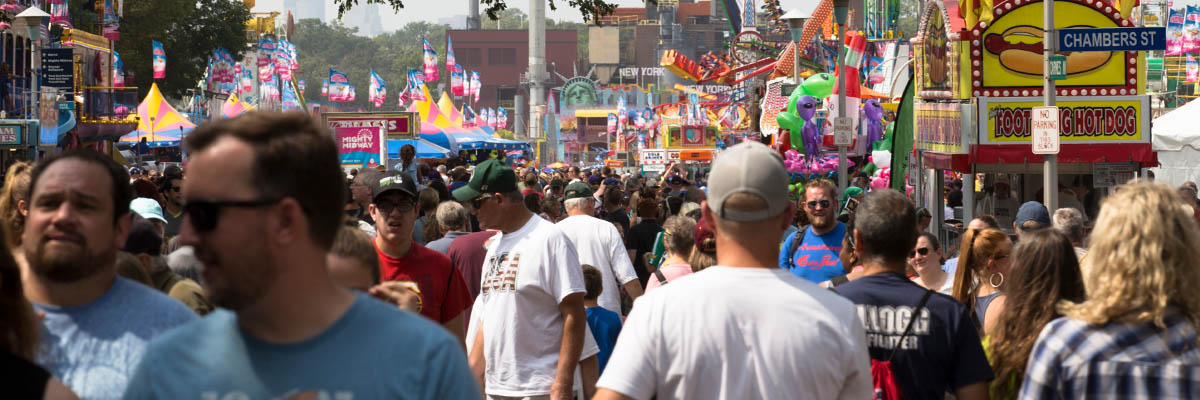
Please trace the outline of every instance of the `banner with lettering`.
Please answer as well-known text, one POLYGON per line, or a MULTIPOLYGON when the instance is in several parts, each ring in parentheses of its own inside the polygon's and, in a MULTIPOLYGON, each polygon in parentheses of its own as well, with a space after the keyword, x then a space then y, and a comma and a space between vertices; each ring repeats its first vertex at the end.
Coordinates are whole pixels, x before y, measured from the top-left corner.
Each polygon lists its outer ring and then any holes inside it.
POLYGON ((1196 60, 1191 54, 1187 54, 1185 63, 1186 81, 1188 83, 1193 83, 1198 81, 1198 73, 1200 73, 1200 65, 1198 65, 1196 60))
POLYGON ((454 52, 451 38, 447 37, 447 46, 446 67, 447 71, 452 72, 462 72, 461 66, 457 64, 454 52))
POLYGON ((370 72, 369 101, 375 104, 376 108, 381 107, 386 100, 386 84, 382 77, 380 77, 372 68, 370 72))
POLYGON ((1193 53, 1200 50, 1200 8, 1188 5, 1186 8, 1185 20, 1183 30, 1184 34, 1183 53, 1193 53))
POLYGON ((332 69, 330 69, 329 85, 328 90, 328 96, 330 101, 352 101, 354 97, 346 74, 332 69))
POLYGON ((408 72, 408 78, 409 96, 412 101, 426 101, 427 99, 424 94, 425 88, 425 79, 424 75, 421 71, 414 69, 410 69, 408 72))
POLYGON ((437 64, 437 53, 427 40, 422 39, 423 43, 424 76, 425 82, 437 82, 439 79, 439 72, 437 64))
POLYGON ((355 127, 334 127, 335 136, 339 149, 339 160, 343 167, 353 167, 357 168, 378 166, 386 158, 385 134, 382 128, 378 126, 359 126, 355 127))

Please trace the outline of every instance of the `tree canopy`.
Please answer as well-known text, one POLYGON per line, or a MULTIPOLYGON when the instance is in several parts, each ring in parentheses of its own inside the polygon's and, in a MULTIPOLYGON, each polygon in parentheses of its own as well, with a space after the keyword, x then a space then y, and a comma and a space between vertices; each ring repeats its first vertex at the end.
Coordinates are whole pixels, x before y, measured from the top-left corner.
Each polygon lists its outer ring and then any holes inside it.
POLYGON ((245 22, 250 18, 250 13, 241 0, 157 0, 145 2, 128 2, 124 8, 124 15, 121 19, 121 40, 116 42, 116 47, 125 65, 125 71, 134 73, 134 79, 127 84, 139 87, 139 97, 144 96, 153 82, 151 39, 162 42, 167 55, 166 78, 159 80, 159 88, 169 97, 182 97, 188 89, 197 88, 197 82, 203 78, 208 58, 218 45, 227 49, 236 59, 240 58, 246 46, 245 22))
MULTIPOLYGON (((602 16, 610 15, 616 7, 616 3, 609 3, 602 0, 566 0, 567 5, 580 11, 585 21, 595 21, 602 16)), ((339 19, 346 12, 360 3, 367 4, 381 4, 389 6, 397 12, 404 8, 404 0, 332 0, 337 7, 339 19)), ((497 20, 501 12, 507 9, 507 0, 479 0, 484 11, 490 19, 497 20)), ((548 0, 550 9, 557 10, 557 6, 564 0, 548 0)))

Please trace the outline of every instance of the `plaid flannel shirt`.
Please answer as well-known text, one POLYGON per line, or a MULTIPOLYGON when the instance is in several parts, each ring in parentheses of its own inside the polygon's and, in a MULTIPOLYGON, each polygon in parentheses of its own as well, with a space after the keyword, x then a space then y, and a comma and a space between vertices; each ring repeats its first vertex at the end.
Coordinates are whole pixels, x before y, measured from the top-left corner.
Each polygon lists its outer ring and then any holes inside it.
POLYGON ((1071 399, 1096 398, 1129 399, 1133 398, 1180 399, 1200 397, 1200 350, 1197 346, 1197 331, 1182 313, 1172 308, 1164 319, 1167 329, 1162 331, 1150 323, 1137 324, 1117 323, 1095 325, 1064 317, 1054 320, 1043 329, 1032 351, 1020 393, 1020 399, 1071 399))

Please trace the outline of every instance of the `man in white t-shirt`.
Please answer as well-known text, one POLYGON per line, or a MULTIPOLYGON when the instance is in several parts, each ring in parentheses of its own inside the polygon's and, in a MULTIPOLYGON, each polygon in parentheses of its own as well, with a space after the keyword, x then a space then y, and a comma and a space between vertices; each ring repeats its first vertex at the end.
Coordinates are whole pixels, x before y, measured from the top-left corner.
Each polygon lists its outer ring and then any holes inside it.
POLYGON ((569 399, 574 395, 576 366, 582 366, 582 387, 586 397, 590 398, 598 368, 595 355, 600 351, 587 331, 583 298, 585 291, 582 271, 575 248, 567 237, 552 223, 534 215, 525 207, 513 171, 493 159, 478 165, 468 184, 452 192, 456 200, 470 203, 482 228, 500 231, 487 242, 480 292, 474 304, 467 338, 470 365, 489 399, 534 398, 569 399))
POLYGON ((599 305, 622 316, 621 298, 617 283, 619 282, 632 299, 636 300, 643 292, 642 288, 620 234, 611 222, 594 217, 593 197, 591 187, 585 183, 579 182, 567 186, 565 193, 565 208, 570 216, 556 224, 571 241, 577 250, 580 263, 594 266, 602 273, 604 289, 597 300, 599 305))
POLYGON ((792 219, 793 210, 787 196, 788 176, 781 159, 768 147, 756 142, 745 142, 723 151, 713 164, 703 215, 716 231, 717 265, 675 280, 642 297, 632 309, 601 379, 596 399, 656 398, 720 399, 795 398, 818 399, 867 399, 872 397, 871 373, 864 332, 853 303, 777 266, 778 239, 792 219))

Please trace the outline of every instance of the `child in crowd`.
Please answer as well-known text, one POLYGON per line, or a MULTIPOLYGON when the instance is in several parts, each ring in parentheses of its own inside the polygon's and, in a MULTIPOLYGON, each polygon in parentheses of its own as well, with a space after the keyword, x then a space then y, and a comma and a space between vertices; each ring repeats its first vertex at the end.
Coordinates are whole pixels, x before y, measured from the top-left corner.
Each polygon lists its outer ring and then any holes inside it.
POLYGON ((582 267, 584 276, 586 292, 584 299, 588 325, 595 340, 600 349, 598 357, 599 370, 602 375, 608 360, 612 353, 622 326, 620 316, 616 313, 599 306, 597 300, 603 291, 603 277, 600 271, 591 265, 583 264, 582 267))

